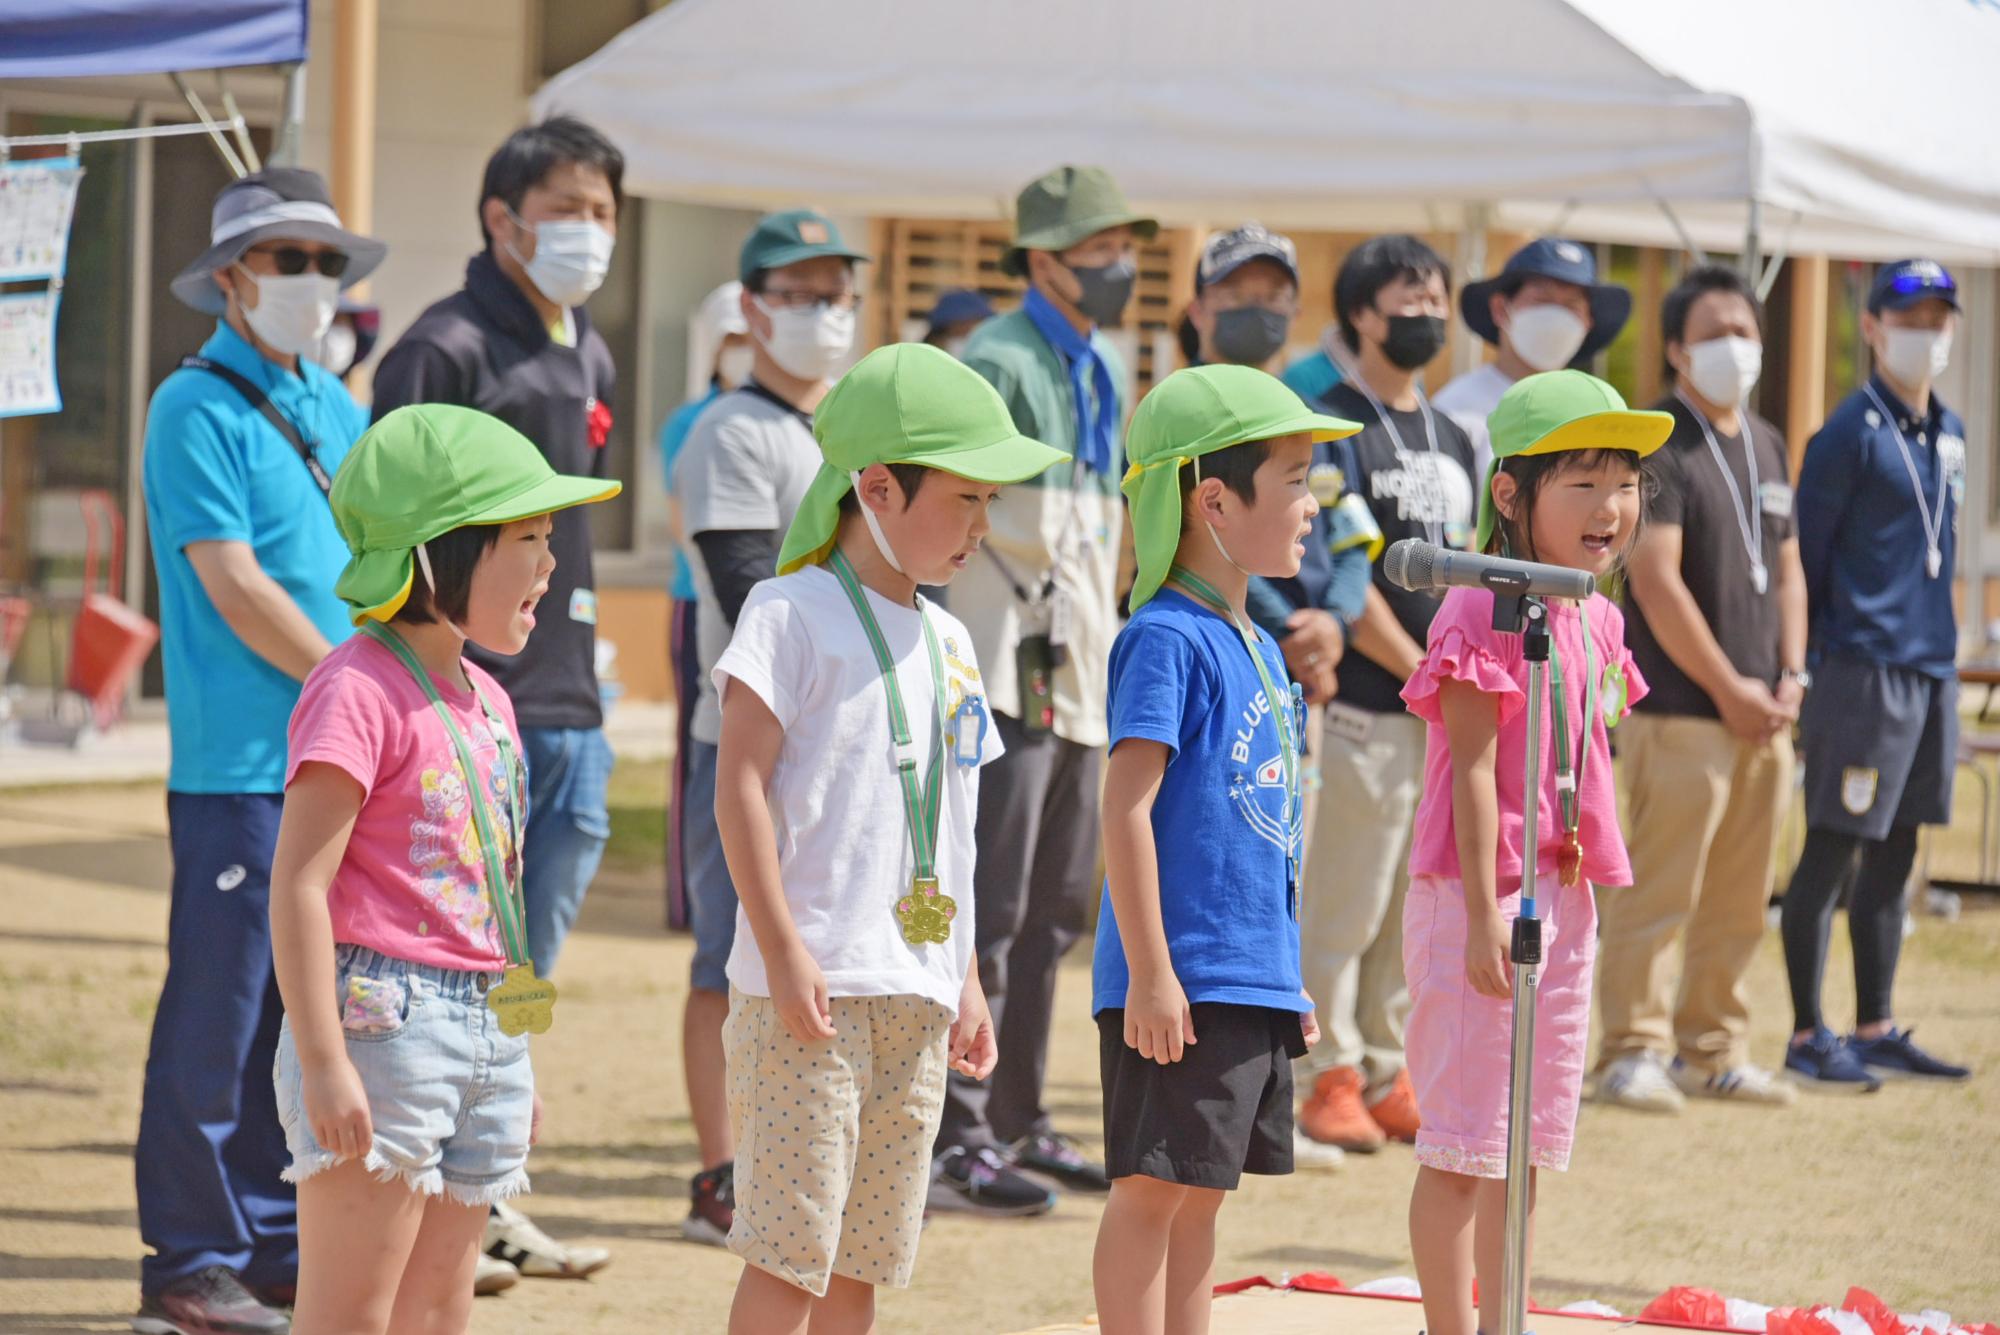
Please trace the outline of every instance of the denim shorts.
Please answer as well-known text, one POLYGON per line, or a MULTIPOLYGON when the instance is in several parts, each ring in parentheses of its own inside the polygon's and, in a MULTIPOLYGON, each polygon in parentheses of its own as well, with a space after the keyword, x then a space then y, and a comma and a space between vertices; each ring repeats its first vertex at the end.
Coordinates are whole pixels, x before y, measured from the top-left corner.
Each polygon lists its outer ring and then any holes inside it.
MULTIPOLYGON (((400 1180, 423 1195, 446 1195, 464 1205, 487 1205, 528 1191, 527 1160, 534 1088, 526 1035, 504 1035, 484 995, 500 974, 447 969, 394 959, 360 946, 336 945, 336 990, 348 1055, 367 1094, 374 1139, 364 1163, 384 1182, 400 1180)), ((280 1030, 275 1068, 277 1104, 291 1158, 283 1179, 298 1183, 339 1163, 339 1155, 318 1144, 303 1111, 303 1075, 288 1017, 280 1030)))
POLYGON ((681 817, 688 920, 696 944, 690 970, 691 987, 727 995, 729 986, 726 968, 732 951, 738 916, 738 898, 730 875, 713 811, 717 776, 718 747, 697 741, 691 744, 688 773, 684 787, 681 817))

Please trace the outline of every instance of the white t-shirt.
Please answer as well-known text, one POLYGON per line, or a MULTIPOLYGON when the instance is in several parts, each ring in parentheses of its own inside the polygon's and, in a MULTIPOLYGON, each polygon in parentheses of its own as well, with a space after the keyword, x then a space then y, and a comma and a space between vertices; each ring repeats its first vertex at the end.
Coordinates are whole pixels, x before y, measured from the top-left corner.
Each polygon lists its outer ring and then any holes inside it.
POLYGON ((1488 362, 1453 379, 1431 399, 1433 407, 1446 413, 1467 433, 1473 448, 1475 490, 1484 489, 1487 471, 1492 459, 1490 432, 1487 419, 1507 390, 1515 383, 1494 363, 1488 362))
POLYGON ((710 674, 733 633, 714 594, 714 586, 693 536, 710 531, 775 531, 782 540, 823 459, 813 434, 800 415, 759 394, 740 390, 719 396, 694 422, 675 464, 672 488, 681 508, 683 530, 689 539, 685 548, 697 593, 698 693, 690 724, 695 739, 713 745, 719 741, 720 712, 710 674))
MULTIPOLYGON (((914 862, 881 674, 859 619, 831 569, 813 565, 756 585, 744 603, 735 634, 712 672, 719 696, 732 680, 759 695, 786 731, 768 792, 785 895, 800 936, 835 996, 918 995, 955 1012, 974 950, 973 875, 978 772, 1004 749, 990 719, 974 765, 959 765, 953 757, 962 701, 972 697, 985 709, 984 686, 964 624, 933 604, 924 606, 944 659, 947 739, 936 861, 941 892, 957 902, 948 942, 911 947, 903 938, 893 909, 910 890, 914 862)), ((923 772, 936 733, 938 713, 919 613, 867 592, 868 601, 891 655, 923 772)), ((765 966, 746 915, 741 910, 727 970, 731 984, 750 996, 770 995, 765 966)))

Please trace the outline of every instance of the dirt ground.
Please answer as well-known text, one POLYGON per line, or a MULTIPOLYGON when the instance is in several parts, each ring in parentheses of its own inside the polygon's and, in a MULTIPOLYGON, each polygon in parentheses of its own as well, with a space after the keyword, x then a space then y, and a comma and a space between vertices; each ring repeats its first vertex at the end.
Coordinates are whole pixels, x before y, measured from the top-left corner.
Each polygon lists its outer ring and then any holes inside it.
MULTIPOLYGON (((1973 903, 1956 925, 1926 918, 1906 949, 1898 1005, 1927 1042, 1980 1068, 1969 1087, 1892 1087, 1871 1098, 1811 1098, 1789 1113, 1702 1105, 1675 1121, 1586 1107, 1572 1172, 1546 1184, 1534 1291, 1549 1304, 1593 1297, 1632 1312, 1670 1284, 1697 1283, 1768 1303, 1837 1302, 1851 1282, 1869 1287, 1906 1312, 1931 1304, 1961 1317, 2000 1320, 2000 911, 1973 903)), ((168 875, 162 797, 157 787, 0 794, 0 975, 9 1021, 0 1030, 0 1332, 116 1331, 135 1305, 139 1246, 130 1157, 152 1006, 163 974, 168 875)), ((532 1281, 476 1306, 476 1332, 695 1332, 721 1329, 737 1267, 727 1254, 677 1240, 695 1155, 681 1088, 676 1037, 689 943, 662 930, 658 875, 640 838, 615 845, 621 860, 594 888, 564 962, 559 1028, 534 1049, 549 1112, 528 1209, 551 1233, 615 1248, 615 1264, 589 1283, 532 1281)), ((927 1229, 915 1288, 882 1301, 883 1335, 1004 1332, 1082 1316, 1091 1309, 1089 1259, 1098 1207, 1073 1198, 1047 1219, 996 1224, 943 1216, 927 1229)), ((1404 1215, 1413 1166, 1407 1151, 1394 1149, 1332 1172, 1249 1182, 1222 1214, 1219 1276, 1327 1270, 1351 1282, 1411 1271, 1404 1215)), ((1064 976, 1049 1098, 1060 1125, 1093 1141, 1099 1132, 1094 1033, 1087 1014, 1088 966, 1081 951, 1064 976)), ((1753 970, 1756 1054, 1775 1058, 1788 1020, 1775 937, 1753 970)), ((1844 940, 1830 969, 1830 1005, 1838 1017, 1851 998, 1844 940)))

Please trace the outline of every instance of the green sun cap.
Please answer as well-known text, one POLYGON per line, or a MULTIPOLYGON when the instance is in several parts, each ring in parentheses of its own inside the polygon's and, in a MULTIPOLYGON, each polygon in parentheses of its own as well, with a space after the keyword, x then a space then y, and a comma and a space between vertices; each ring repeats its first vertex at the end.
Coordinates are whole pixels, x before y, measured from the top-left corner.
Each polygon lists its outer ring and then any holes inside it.
POLYGON ((1026 250, 1064 251, 1097 233, 1120 225, 1130 225, 1139 239, 1148 241, 1158 234, 1158 220, 1133 212, 1116 183, 1103 168, 1063 165, 1026 186, 1017 197, 1014 239, 999 265, 1004 272, 1017 277, 1026 274, 1026 250))
POLYGON ((361 436, 338 470, 329 497, 336 526, 353 555, 336 582, 336 593, 350 606, 356 626, 369 618, 387 622, 404 605, 412 588, 415 548, 461 526, 502 524, 616 496, 621 482, 556 474, 533 443, 502 421, 479 411, 454 405, 418 404, 392 410, 361 436))
POLYGON ((797 209, 767 215, 760 219, 744 242, 739 257, 739 279, 748 283, 754 274, 816 258, 831 256, 855 262, 869 262, 870 256, 846 245, 838 228, 828 217, 809 209, 797 209))
POLYGON ((1664 443, 1674 428, 1674 418, 1667 412, 1630 409, 1613 386, 1583 371, 1564 369, 1525 376, 1507 390, 1488 419, 1493 458, 1480 495, 1477 550, 1486 550, 1498 519, 1492 500, 1492 482, 1504 458, 1591 449, 1627 450, 1646 458, 1664 443))
POLYGON ((1005 485, 1028 480, 1069 457, 1060 450, 1020 434, 1001 396, 983 377, 937 347, 903 342, 878 348, 861 359, 832 387, 814 414, 814 432, 825 460, 803 498, 782 545, 778 567, 780 575, 825 560, 837 534, 840 500, 852 486, 852 475, 876 463, 918 464, 986 484, 1005 485))
POLYGON ((1122 485, 1131 512, 1138 569, 1130 600, 1134 610, 1155 595, 1172 565, 1182 527, 1180 469, 1202 455, 1239 444, 1306 432, 1315 443, 1352 436, 1362 429, 1359 424, 1312 411, 1291 388, 1262 370, 1242 365, 1222 364, 1180 369, 1162 380, 1139 404, 1128 429, 1126 451, 1130 464, 1122 485))

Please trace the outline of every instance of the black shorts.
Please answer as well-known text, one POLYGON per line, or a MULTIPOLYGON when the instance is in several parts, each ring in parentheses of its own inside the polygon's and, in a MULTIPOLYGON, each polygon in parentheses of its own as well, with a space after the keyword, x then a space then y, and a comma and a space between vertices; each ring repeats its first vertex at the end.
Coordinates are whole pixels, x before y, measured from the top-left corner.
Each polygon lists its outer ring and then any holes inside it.
POLYGON ((1161 1065, 1123 1042, 1123 1008, 1107 1008, 1098 1014, 1107 1175, 1112 1179, 1140 1175, 1190 1187, 1235 1189, 1242 1174, 1283 1175, 1293 1172, 1293 1056, 1305 1053, 1299 1012, 1245 1005, 1197 1001, 1190 1008, 1198 1042, 1185 1048, 1181 1062, 1161 1065))
POLYGON ((1813 685, 1801 711, 1800 734, 1804 767, 1807 825, 1879 841, 1893 826, 1949 823, 1958 731, 1957 680, 1851 658, 1829 658, 1815 670, 1813 685))

